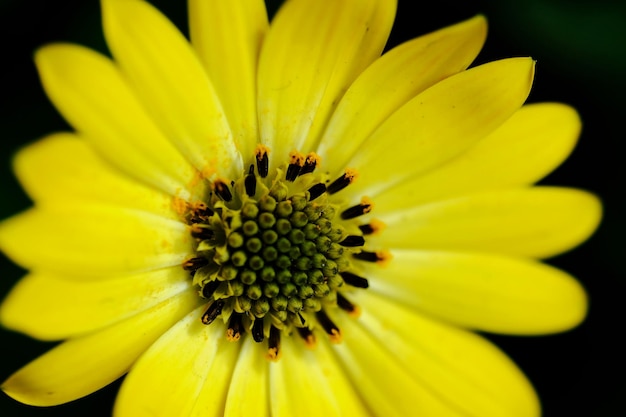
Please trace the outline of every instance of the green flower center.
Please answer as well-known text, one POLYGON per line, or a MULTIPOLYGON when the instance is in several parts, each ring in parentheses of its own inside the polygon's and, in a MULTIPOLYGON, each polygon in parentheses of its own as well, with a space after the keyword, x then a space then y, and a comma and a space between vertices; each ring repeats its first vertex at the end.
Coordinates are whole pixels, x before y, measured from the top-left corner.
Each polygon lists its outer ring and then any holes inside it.
POLYGON ((228 324, 227 339, 237 340, 245 333, 250 333, 256 342, 268 341, 270 359, 278 359, 281 333, 291 334, 294 330, 309 343, 314 343, 313 329, 319 324, 335 343, 340 340, 340 331, 327 314, 328 310, 338 308, 354 314, 358 310, 343 294, 354 288, 368 288, 368 281, 352 272, 351 260, 355 257, 369 261, 381 261, 382 255, 360 250, 365 242, 364 236, 375 231, 375 224, 357 225, 353 219, 370 211, 372 205, 368 200, 339 212, 339 207, 331 202, 333 195, 349 185, 357 174, 350 170, 331 183, 327 175, 314 173, 319 160, 315 154, 304 155, 294 152, 290 155, 290 162, 269 172, 268 151, 260 145, 256 153, 256 169, 252 163, 247 174, 234 181, 215 180, 212 184, 212 191, 206 202, 188 206, 187 219, 197 243, 195 256, 184 263, 183 267, 190 272, 202 297, 208 300, 208 308, 200 319, 207 325, 220 318, 228 324))

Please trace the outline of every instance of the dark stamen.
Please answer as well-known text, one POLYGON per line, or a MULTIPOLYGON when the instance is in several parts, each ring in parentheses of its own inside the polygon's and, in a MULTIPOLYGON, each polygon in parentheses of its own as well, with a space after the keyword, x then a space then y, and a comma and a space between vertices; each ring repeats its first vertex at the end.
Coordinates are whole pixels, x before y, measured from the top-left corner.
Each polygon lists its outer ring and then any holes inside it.
POLYGON ((314 153, 309 153, 306 158, 304 165, 300 171, 300 175, 302 175, 313 172, 318 164, 320 159, 318 155, 314 153))
POLYGON ((312 331, 307 327, 296 327, 297 330, 299 334, 305 341, 308 346, 313 346, 315 343, 315 337, 312 331))
POLYGON ((339 329, 332 321, 324 311, 325 310, 321 310, 315 313, 318 321, 326 332, 330 337, 331 342, 339 342, 341 339, 341 334, 339 329))
POLYGON ((368 235, 372 234, 377 230, 370 224, 364 224, 366 225, 362 225, 358 226, 363 235, 368 235))
POLYGON ((220 281, 216 280, 206 283, 202 288, 202 296, 205 298, 210 298, 213 294, 220 284, 220 281))
POLYGON ((354 287, 363 288, 368 288, 369 284, 367 279, 354 274, 349 272, 343 272, 339 275, 341 275, 345 282, 346 283, 354 287))
POLYGON ((355 180, 357 175, 356 171, 351 169, 347 169, 345 173, 340 177, 338 178, 327 187, 327 191, 331 194, 337 193, 346 187, 350 184, 355 180))
POLYGON ((359 204, 351 207, 345 210, 341 214, 341 218, 345 220, 352 219, 370 212, 372 208, 372 203, 365 199, 359 204))
POLYGON ((244 182, 246 194, 250 197, 253 197, 256 193, 256 177, 254 173, 254 166, 250 165, 249 173, 245 178, 244 182))
POLYGON ((290 154, 290 162, 287 169, 286 176, 286 180, 292 182, 297 178, 300 173, 300 171, 305 162, 305 158, 304 155, 296 151, 292 151, 290 154))
POLYGON ((278 360, 280 355, 280 330, 272 325, 270 328, 268 342, 268 356, 270 360, 278 360))
POLYGON ((337 292, 337 299, 336 301, 338 306, 345 311, 349 313, 354 313, 357 309, 355 305, 353 304, 341 294, 342 293, 337 292))
POLYGON ((242 322, 242 314, 233 313, 230 318, 227 331, 227 340, 232 341, 236 341, 240 339, 241 335, 244 330, 242 322))
POLYGON ((255 342, 259 343, 263 341, 264 339, 263 323, 263 319, 255 319, 252 329, 252 335, 255 342))
POLYGON ((317 198, 326 192, 326 188, 325 184, 321 183, 319 183, 314 185, 308 189, 309 195, 309 201, 311 201, 317 198))
POLYGON ((183 269, 188 271, 192 273, 193 274, 200 268, 204 266, 208 265, 209 261, 206 258, 202 257, 197 257, 189 259, 182 264, 183 269))
POLYGON ((359 247, 364 245, 365 244, 365 240, 362 236, 352 235, 348 235, 344 240, 339 243, 341 246, 348 247, 359 247))
POLYGON ((203 315, 201 319, 203 324, 208 325, 212 323, 221 313, 225 303, 224 300, 216 300, 211 304, 203 315))
POLYGON ((231 201, 233 197, 228 185, 223 182, 218 180, 214 184, 214 188, 216 195, 222 199, 223 200, 227 202, 231 201))
POLYGON ((197 239, 205 240, 210 239, 214 237, 214 231, 208 228, 208 226, 203 224, 194 224, 191 228, 191 233, 194 238, 199 238, 197 239))
POLYGON ((267 177, 269 170, 269 159, 268 155, 269 149, 263 145, 258 145, 256 151, 255 150, 257 165, 257 170, 260 176, 263 178, 267 177))
POLYGON ((361 252, 353 254, 352 256, 357 259, 360 260, 370 262, 376 262, 383 261, 385 258, 380 253, 376 252, 365 251, 361 251, 361 252))

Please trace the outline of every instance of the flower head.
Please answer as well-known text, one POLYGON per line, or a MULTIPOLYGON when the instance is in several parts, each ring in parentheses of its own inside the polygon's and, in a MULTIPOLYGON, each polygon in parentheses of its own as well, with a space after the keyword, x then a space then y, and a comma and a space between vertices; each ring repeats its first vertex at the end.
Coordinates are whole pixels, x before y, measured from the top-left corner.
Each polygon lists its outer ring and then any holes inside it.
POLYGON ((57 44, 40 48, 35 59, 47 94, 76 132, 54 134, 18 152, 14 172, 34 201, 34 207, 0 223, 0 249, 29 272, 3 302, 0 318, 5 326, 44 340, 67 340, 16 372, 1 386, 6 393, 24 403, 45 406, 68 402, 94 392, 128 372, 115 407, 116 416, 222 416, 406 415, 537 416, 540 408, 531 384, 506 356, 472 330, 527 335, 560 332, 579 324, 586 312, 585 292, 571 276, 537 260, 566 251, 586 239, 598 225, 601 207, 595 197, 583 191, 533 185, 569 155, 581 125, 574 109, 555 103, 524 105, 533 79, 534 63, 530 58, 505 59, 467 69, 483 45, 487 23, 479 16, 402 44, 381 56, 395 13, 394 0, 289 0, 269 25, 263 1, 189 0, 191 44, 163 15, 143 0, 103 0, 104 31, 113 59, 77 45, 57 44))

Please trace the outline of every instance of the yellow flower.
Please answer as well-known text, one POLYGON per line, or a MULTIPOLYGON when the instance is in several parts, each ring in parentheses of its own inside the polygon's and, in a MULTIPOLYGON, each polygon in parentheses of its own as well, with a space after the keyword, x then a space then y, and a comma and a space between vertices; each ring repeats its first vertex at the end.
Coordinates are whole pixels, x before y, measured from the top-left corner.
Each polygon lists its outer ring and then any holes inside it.
POLYGON ((394 0, 289 0, 269 26, 263 1, 189 0, 191 45, 160 12, 141 0, 103 0, 104 31, 114 60, 77 45, 57 44, 40 48, 35 59, 47 94, 76 132, 54 134, 22 150, 15 158, 15 172, 34 202, 34 207, 0 223, 0 249, 29 272, 2 304, 0 318, 7 327, 44 340, 67 340, 16 372, 1 386, 8 395, 27 404, 46 406, 67 402, 94 392, 128 372, 115 405, 116 416, 478 416, 538 416, 541 408, 529 382, 506 356, 472 330, 506 334, 537 335, 566 330, 580 323, 586 312, 586 294, 572 276, 538 261, 576 246, 594 231, 601 215, 598 199, 580 190, 531 185, 555 168, 572 150, 581 126, 575 110, 556 102, 523 106, 533 80, 534 62, 528 58, 504 59, 466 70, 483 45, 487 24, 480 16, 402 44, 381 56, 395 13, 394 0))

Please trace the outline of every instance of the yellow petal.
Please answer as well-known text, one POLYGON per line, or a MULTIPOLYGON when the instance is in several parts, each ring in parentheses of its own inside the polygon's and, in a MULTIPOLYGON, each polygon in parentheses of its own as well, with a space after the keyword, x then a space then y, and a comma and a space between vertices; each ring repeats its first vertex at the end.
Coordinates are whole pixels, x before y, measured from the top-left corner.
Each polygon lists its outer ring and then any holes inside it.
POLYGON ((347 160, 358 150, 361 143, 385 120, 395 111, 412 98, 437 82, 467 68, 479 52, 484 42, 487 29, 486 21, 481 15, 455 25, 436 31, 400 45, 386 53, 363 72, 350 87, 338 105, 321 140, 318 152, 323 158, 324 168, 332 172, 341 171, 345 166, 347 160))
POLYGON ((39 406, 51 406, 71 401, 96 391, 107 385, 127 372, 132 363, 164 332, 197 304, 199 298, 194 291, 188 291, 169 299, 142 313, 95 333, 65 342, 20 369, 2 384, 2 390, 14 399, 27 404, 39 406))
MULTIPOLYGON (((418 383, 450 407, 464 416, 483 417, 538 417, 540 413, 539 402, 530 383, 512 361, 491 343, 474 333, 451 327, 410 312, 393 302, 388 301, 369 292, 361 292, 354 299, 364 310, 358 324, 345 319, 346 333, 359 326, 384 349, 395 364, 402 367, 418 383)), ((409 396, 411 392, 397 384, 396 389, 409 396)))
POLYGON ((224 416, 224 402, 233 370, 238 356, 240 344, 227 341, 225 334, 225 327, 222 323, 214 322, 209 326, 202 324, 200 319, 206 306, 202 306, 189 314, 158 339, 141 357, 132 368, 121 387, 115 406, 114 417, 152 417, 157 416, 220 417, 224 416))
POLYGON ((87 143, 71 133, 58 133, 50 136, 20 150, 14 160, 14 170, 24 189, 37 204, 69 206, 89 202, 143 210, 174 219, 179 219, 181 215, 173 209, 172 197, 123 175, 99 157, 87 143))
POLYGON ((120 273, 142 272, 180 264, 193 253, 190 232, 185 224, 143 212, 101 206, 59 207, 31 209, 0 223, 0 247, 13 261, 27 269, 43 270, 70 276, 102 276, 120 273))
POLYGON ((248 416, 261 417, 270 417, 269 399, 268 362, 265 358, 267 346, 262 343, 257 343, 250 337, 243 337, 241 350, 234 369, 227 396, 224 413, 224 417, 244 417, 248 416))
POLYGON ((93 281, 68 281, 50 274, 34 272, 23 278, 9 294, 0 307, 0 320, 4 326, 43 340, 58 340, 73 337, 99 329, 145 310, 190 288, 191 284, 189 273, 178 266, 145 273, 93 281))
POLYGON ((126 173, 168 193, 188 198, 188 186, 197 175, 195 170, 169 142, 148 116, 128 86, 127 82, 117 68, 108 58, 81 46, 66 44, 54 44, 39 49, 35 57, 42 82, 47 94, 64 117, 107 161, 126 173))
POLYGON ((235 140, 244 159, 252 158, 257 139, 256 81, 258 57, 262 41, 268 28, 268 21, 264 0, 231 1, 212 0, 190 0, 188 4, 189 12, 190 37, 193 45, 216 90, 228 119, 235 140))
MULTIPOLYGON (((304 342, 296 335, 281 338, 282 355, 279 361, 270 365, 271 403, 273 417, 305 416, 309 417, 350 416, 362 416, 367 414, 360 399, 326 344, 321 343, 313 349, 306 348, 304 342)), ((319 334, 318 338, 326 338, 326 334, 319 334)))
POLYGON ((568 330, 581 322, 586 313, 587 302, 585 292, 577 281, 565 272, 535 261, 491 255, 411 250, 395 250, 393 254, 393 259, 385 268, 369 267, 365 273, 370 283, 370 290, 385 295, 397 302, 453 324, 478 330, 501 333, 526 335, 545 334, 568 330))
MULTIPOLYGON (((331 347, 342 364, 347 375, 372 414, 376 416, 400 417, 413 416, 466 417, 433 393, 404 366, 396 361, 397 353, 389 351, 358 324, 344 314, 337 314, 332 320, 340 327, 342 334, 342 342, 331 347)), ((330 343, 324 339, 321 343, 330 343)))
POLYGON ((397 186, 385 189, 375 197, 377 214, 426 202, 490 189, 526 185, 536 182, 563 162, 573 149, 580 132, 581 124, 578 115, 574 109, 566 105, 555 103, 525 105, 493 133, 479 141, 465 152, 436 169, 401 183, 397 186))
POLYGON ((370 240, 375 244, 388 248, 405 248, 479 251, 533 257, 549 257, 570 249, 588 238, 598 225, 601 215, 601 204, 595 196, 580 190, 552 187, 536 187, 488 192, 427 204, 410 209, 397 211, 381 218, 388 225, 382 234, 370 240))
POLYGON ((262 141, 272 149, 276 158, 287 158, 288 153, 294 148, 306 153, 315 150, 317 141, 337 103, 358 74, 380 55, 388 36, 395 13, 396 1, 356 0, 340 1, 294 0, 285 3, 275 17, 261 51, 258 80, 259 96, 259 119, 262 141))
POLYGON ((213 86, 196 55, 187 41, 171 22, 147 2, 140 0, 103 0, 102 5, 105 37, 115 59, 131 82, 131 86, 155 122, 178 149, 206 178, 216 175, 232 178, 242 172, 241 158, 235 146, 227 120, 213 86))
POLYGON ((360 175, 357 182, 351 187, 355 190, 364 190, 363 194, 373 195, 381 190, 438 166, 461 153, 494 130, 520 108, 529 93, 534 73, 534 61, 528 58, 513 58, 488 63, 454 75, 436 84, 418 95, 394 113, 362 144, 360 149, 347 165, 357 169, 360 175))

